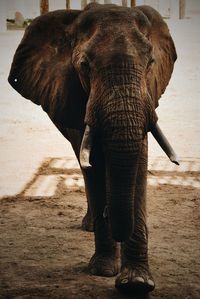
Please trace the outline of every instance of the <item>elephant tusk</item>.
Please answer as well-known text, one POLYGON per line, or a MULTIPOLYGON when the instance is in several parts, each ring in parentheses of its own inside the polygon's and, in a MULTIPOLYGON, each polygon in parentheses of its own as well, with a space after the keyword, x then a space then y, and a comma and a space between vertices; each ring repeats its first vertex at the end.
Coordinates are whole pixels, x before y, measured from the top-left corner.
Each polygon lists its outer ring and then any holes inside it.
POLYGON ((90 159, 92 144, 92 129, 87 124, 85 130, 83 137, 81 145, 79 158, 80 162, 80 166, 84 169, 86 169, 92 167, 92 165, 90 163, 90 159))
POLYGON ((179 165, 179 161, 178 157, 169 143, 167 139, 164 135, 157 123, 152 127, 151 132, 154 137, 171 161, 177 165, 179 165))

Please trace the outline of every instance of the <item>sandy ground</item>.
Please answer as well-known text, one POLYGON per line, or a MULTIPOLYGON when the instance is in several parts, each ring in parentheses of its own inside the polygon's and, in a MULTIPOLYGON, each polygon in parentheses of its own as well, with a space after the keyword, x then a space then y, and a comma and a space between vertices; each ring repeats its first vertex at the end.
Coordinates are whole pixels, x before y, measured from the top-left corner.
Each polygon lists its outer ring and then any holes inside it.
MULTIPOLYGON (((6 82, 13 54, 22 36, 22 31, 0 34, 0 80, 1 84, 0 95, 0 161, 1 165, 0 180, 0 298, 50 298, 83 299, 87 298, 112 299, 127 298, 113 290, 114 279, 102 278, 89 275, 87 268, 88 261, 93 252, 93 234, 81 231, 80 224, 86 208, 83 181, 70 145, 54 127, 41 109, 18 95, 6 82)), ((198 21, 185 20, 177 22, 168 22, 175 41, 179 58, 169 87, 158 108, 159 122, 180 156, 181 166, 177 167, 171 164, 151 137, 149 144, 148 209, 149 236, 150 240, 149 248, 150 262, 156 282, 156 290, 152 293, 151 298, 178 299, 200 299, 200 200, 199 195, 200 181, 199 177, 200 165, 200 106, 199 102, 200 92, 200 41, 198 21)))

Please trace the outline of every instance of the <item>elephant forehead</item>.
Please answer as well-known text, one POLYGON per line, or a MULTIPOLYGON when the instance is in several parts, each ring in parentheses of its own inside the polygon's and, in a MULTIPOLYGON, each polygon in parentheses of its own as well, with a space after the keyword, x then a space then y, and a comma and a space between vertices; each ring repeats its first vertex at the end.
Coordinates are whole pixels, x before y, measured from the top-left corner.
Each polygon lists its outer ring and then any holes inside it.
POLYGON ((86 6, 83 12, 80 17, 80 21, 86 21, 84 22, 91 21, 95 21, 99 20, 108 21, 108 24, 111 19, 113 20, 111 21, 117 21, 115 22, 121 23, 124 21, 131 21, 131 22, 136 19, 141 23, 146 25, 147 26, 149 25, 149 21, 146 17, 140 10, 127 7, 120 6, 112 4, 108 5, 96 5, 98 4, 93 5, 89 4, 90 5, 86 6), (85 18, 87 17, 88 19, 85 18))
MULTIPOLYGON (((125 21, 123 25, 118 23, 115 24, 111 19, 108 24, 101 19, 102 27, 97 23, 93 25, 86 31, 82 30, 77 34, 77 40, 76 44, 81 54, 84 51, 90 60, 97 59, 102 59, 101 55, 105 56, 111 55, 116 53, 122 55, 130 55, 135 57, 142 57, 142 61, 146 56, 150 54, 152 50, 152 46, 146 37, 141 33, 136 25, 132 21, 131 25, 125 21)), ((117 58, 119 62, 119 57, 117 57, 117 58)))
POLYGON ((99 5, 92 9, 86 10, 82 13, 77 21, 77 25, 81 27, 84 30, 86 30, 91 26, 95 24, 101 24, 104 22, 105 25, 108 24, 110 25, 110 22, 122 23, 122 19, 127 21, 127 17, 129 17, 129 22, 130 20, 132 21, 134 16, 132 12, 128 9, 124 9, 121 7, 113 5, 105 6, 101 6, 99 5))

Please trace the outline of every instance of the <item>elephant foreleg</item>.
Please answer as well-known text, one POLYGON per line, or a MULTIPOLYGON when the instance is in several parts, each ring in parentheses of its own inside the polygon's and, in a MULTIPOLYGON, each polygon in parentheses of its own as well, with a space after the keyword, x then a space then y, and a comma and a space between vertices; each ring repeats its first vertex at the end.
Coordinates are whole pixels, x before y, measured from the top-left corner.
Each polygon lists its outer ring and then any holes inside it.
POLYGON ((155 286, 154 282, 149 269, 148 260, 148 235, 146 223, 146 196, 147 174, 147 157, 148 153, 147 137, 144 141, 142 150, 139 161, 139 164, 136 182, 136 187, 134 201, 134 231, 131 237, 126 242, 122 243, 122 262, 121 273, 116 280, 116 287, 124 291, 131 292, 148 292, 153 290, 155 286))
MULTIPOLYGON (((91 273, 95 275, 108 276, 113 276, 117 274, 119 269, 119 251, 116 242, 112 240, 108 222, 107 219, 104 218, 103 213, 106 205, 105 166, 103 155, 100 149, 100 145, 97 145, 94 151, 96 156, 93 159, 92 168, 87 170, 82 168, 82 172, 84 177, 86 193, 88 205, 87 212, 82 222, 82 226, 84 230, 91 231, 94 226, 95 240, 95 252, 89 263, 89 269, 91 273)), ((67 129, 62 130, 62 134, 70 141, 77 158, 79 161, 79 155, 82 138, 81 132, 77 130, 67 129)))
MULTIPOLYGON (((86 191, 87 192, 91 207, 94 224, 95 244, 95 252, 91 259, 89 263, 89 269, 91 273, 95 275, 106 276, 113 276, 117 274, 119 269, 119 254, 116 242, 112 239, 107 219, 105 219, 103 215, 106 204, 106 197, 105 174, 105 168, 103 158, 99 156, 94 159, 92 164, 92 168, 87 170, 83 170, 84 177, 85 181, 86 191)), ((94 152, 97 153, 97 151, 94 152)))

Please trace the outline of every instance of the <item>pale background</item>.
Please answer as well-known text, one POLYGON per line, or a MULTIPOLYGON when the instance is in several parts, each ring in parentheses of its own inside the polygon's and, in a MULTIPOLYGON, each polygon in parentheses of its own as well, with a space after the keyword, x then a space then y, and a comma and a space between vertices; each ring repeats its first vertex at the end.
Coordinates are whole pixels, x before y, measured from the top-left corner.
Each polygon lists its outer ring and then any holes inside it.
MULTIPOLYGON (((7 79, 10 67, 15 50, 23 35, 23 30, 11 31, 6 31, 5 18, 13 18, 15 11, 21 11, 25 18, 31 18, 39 15, 39 1, 24 0, 4 1, 0 0, 0 7, 1 18, 0 27, 0 131, 0 162, 1 166, 0 177, 0 196, 11 196, 20 193, 28 182, 30 181, 40 166, 48 157, 59 158, 65 163, 65 158, 75 159, 70 145, 58 131, 41 108, 23 98, 8 84, 7 79)), ((200 15, 199 13, 200 1, 186 1, 186 17, 182 20, 178 20, 178 1, 137 1, 138 4, 152 4, 166 14, 167 11, 171 18, 166 19, 177 48, 178 58, 172 78, 166 92, 160 101, 160 105, 157 111, 159 118, 159 123, 177 152, 182 162, 180 167, 173 166, 157 144, 150 135, 149 150, 149 168, 153 167, 155 161, 161 163, 161 167, 171 167, 171 169, 182 171, 188 170, 188 165, 192 163, 195 170, 199 170, 200 142, 200 106, 199 102, 200 96, 200 36, 199 32, 200 24, 200 15)), ((50 10, 64 7, 65 0, 49 0, 50 10)), ((80 8, 80 1, 71 1, 73 8, 80 8)), ((195 181, 191 184, 199 188, 199 183, 195 181)), ((116 3, 120 1, 112 1, 116 3)))

